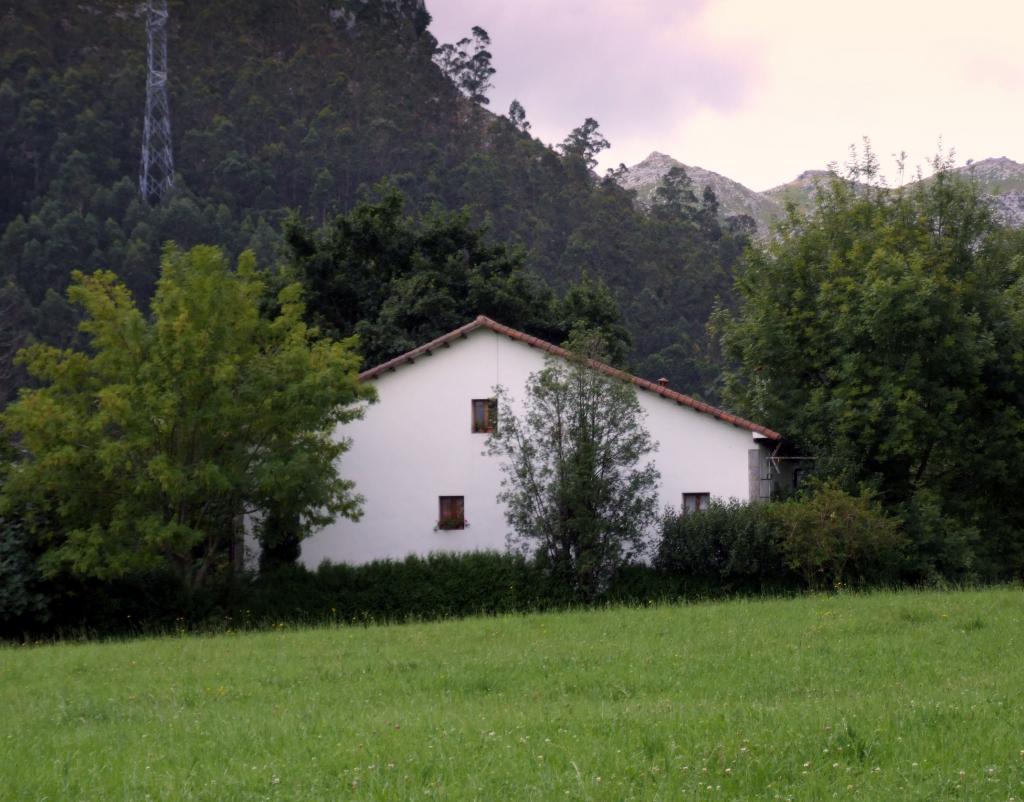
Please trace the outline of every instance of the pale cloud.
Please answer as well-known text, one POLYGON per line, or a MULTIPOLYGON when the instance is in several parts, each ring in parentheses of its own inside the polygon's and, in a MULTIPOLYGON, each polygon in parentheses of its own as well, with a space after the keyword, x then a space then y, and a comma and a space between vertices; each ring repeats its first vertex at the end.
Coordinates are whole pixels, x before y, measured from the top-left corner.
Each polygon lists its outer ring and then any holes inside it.
POLYGON ((653 0, 572 2, 427 0, 435 21, 430 29, 442 41, 455 41, 477 24, 489 30, 497 73, 491 108, 501 114, 514 96, 523 103, 539 137, 555 143, 586 116, 595 116, 613 147, 601 164, 634 163, 654 149, 723 173, 759 190, 789 180, 801 171, 844 159, 849 145, 869 135, 885 166, 893 165, 890 155, 905 149, 913 162, 926 163, 941 140, 963 160, 1003 155, 1024 162, 1024 104, 1020 100, 1024 70, 1020 40, 1024 25, 1024 4, 979 0, 969 4, 899 0, 862 0, 854 5, 821 0, 653 0))
POLYGON ((973 85, 995 90, 1000 93, 1005 92, 1019 93, 1024 87, 1024 65, 1019 57, 1014 61, 1014 53, 985 52, 983 53, 971 53, 962 59, 963 71, 965 76, 973 85))
POLYGON ((669 4, 649 0, 625 3, 600 0, 555 3, 538 0, 459 2, 452 0, 434 0, 427 5, 434 18, 430 31, 442 42, 451 42, 467 35, 473 25, 482 25, 492 36, 493 65, 497 68, 490 108, 502 114, 514 97, 524 105, 537 135, 547 142, 559 142, 588 116, 597 117, 608 136, 642 139, 653 130, 667 130, 678 120, 705 106, 727 112, 741 104, 754 78, 749 61, 741 55, 717 50, 698 26, 705 0, 686 0, 669 4))

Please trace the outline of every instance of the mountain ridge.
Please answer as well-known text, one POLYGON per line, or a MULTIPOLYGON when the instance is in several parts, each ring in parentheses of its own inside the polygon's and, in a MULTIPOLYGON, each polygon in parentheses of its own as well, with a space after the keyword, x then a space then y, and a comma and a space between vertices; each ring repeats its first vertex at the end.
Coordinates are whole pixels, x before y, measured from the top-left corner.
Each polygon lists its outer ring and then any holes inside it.
MULTIPOLYGON (((784 214, 787 203, 793 202, 798 208, 808 208, 812 204, 818 186, 832 174, 828 169, 807 169, 789 182, 758 192, 731 178, 695 165, 688 165, 662 152, 653 151, 645 159, 619 173, 616 179, 622 187, 636 192, 636 200, 641 207, 650 208, 657 186, 672 167, 682 167, 693 181, 698 194, 702 188, 709 185, 718 197, 721 217, 726 218, 748 214, 755 222, 760 236, 767 236, 773 223, 784 214)), ((1003 224, 1017 228, 1024 227, 1024 165, 1004 156, 969 162, 953 169, 954 173, 969 176, 980 183, 983 196, 987 198, 996 216, 1003 224)), ((930 176, 918 180, 930 181, 930 176)))

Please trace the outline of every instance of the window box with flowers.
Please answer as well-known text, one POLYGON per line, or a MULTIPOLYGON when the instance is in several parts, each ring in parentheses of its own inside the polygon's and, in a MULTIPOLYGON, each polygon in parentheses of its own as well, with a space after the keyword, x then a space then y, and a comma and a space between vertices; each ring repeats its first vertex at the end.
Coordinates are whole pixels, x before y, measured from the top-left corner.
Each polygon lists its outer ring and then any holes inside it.
POLYGON ((442 530, 446 531, 468 529, 469 523, 464 514, 464 496, 440 496, 439 501, 439 517, 433 531, 442 530))

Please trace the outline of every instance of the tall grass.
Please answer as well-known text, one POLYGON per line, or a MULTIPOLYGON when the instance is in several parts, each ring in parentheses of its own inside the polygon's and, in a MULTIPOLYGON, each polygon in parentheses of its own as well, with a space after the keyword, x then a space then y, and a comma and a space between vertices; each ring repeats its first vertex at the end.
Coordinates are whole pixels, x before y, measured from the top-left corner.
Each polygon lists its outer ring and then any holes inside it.
POLYGON ((399 626, 337 627, 228 635, 0 649, 0 800, 274 800, 375 799, 518 800, 835 799, 894 800, 1024 800, 1024 593, 1014 588, 952 593, 887 593, 509 616, 399 626))

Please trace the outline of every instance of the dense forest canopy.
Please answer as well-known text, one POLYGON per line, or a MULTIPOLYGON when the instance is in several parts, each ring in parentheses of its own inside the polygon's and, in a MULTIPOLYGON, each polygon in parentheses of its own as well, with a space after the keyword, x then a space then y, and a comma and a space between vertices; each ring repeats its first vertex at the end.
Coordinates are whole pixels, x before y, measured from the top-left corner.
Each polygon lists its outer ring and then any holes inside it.
MULTIPOLYGON (((482 107, 489 63, 473 63, 481 83, 449 76, 434 62, 440 47, 427 28, 429 17, 413 0, 254 2, 169 1, 169 88, 176 174, 174 191, 154 208, 141 201, 137 188, 145 91, 146 27, 140 4, 127 0, 69 4, 55 0, 13 0, 0 20, 0 380, 4 399, 25 379, 12 364, 12 353, 33 339, 60 346, 75 342, 75 313, 63 298, 72 270, 110 269, 146 304, 153 293, 163 242, 219 244, 231 255, 250 247, 264 267, 277 262, 284 220, 293 212, 314 228, 349 210, 382 178, 390 178, 414 210, 467 208, 474 223, 488 223, 490 238, 525 248, 527 269, 561 294, 585 272, 609 286, 634 340, 629 364, 639 373, 666 377, 689 392, 713 396, 716 373, 703 328, 716 297, 730 294, 731 270, 746 240, 707 214, 709 199, 648 214, 635 210, 632 195, 609 180, 599 181, 588 168, 585 148, 553 150, 531 137, 521 105, 509 120, 482 107)), ((600 141, 595 122, 589 119, 578 130, 600 141)))
POLYGON ((938 162, 934 180, 894 190, 879 185, 874 156, 868 151, 851 174, 858 182, 835 179, 821 188, 810 215, 793 210, 770 246, 752 251, 739 284, 739 312, 716 316, 733 369, 727 371, 725 393, 733 407, 783 432, 800 453, 816 456, 815 472, 861 494, 873 494, 904 521, 908 538, 906 575, 918 579, 1015 576, 1024 571, 1024 510, 1021 480, 1024 442, 1024 233, 998 226, 977 187, 938 162))

